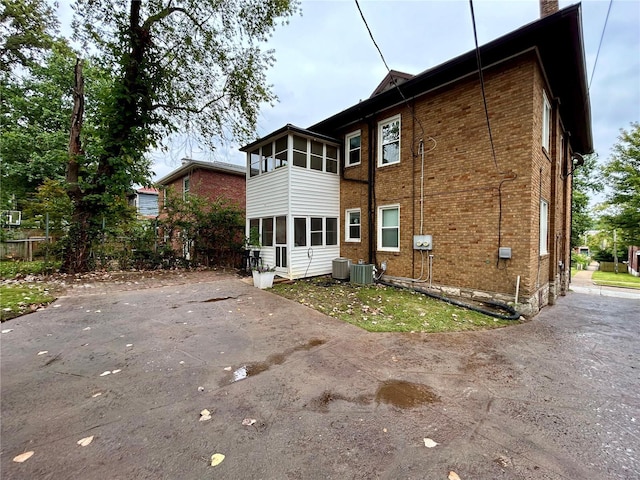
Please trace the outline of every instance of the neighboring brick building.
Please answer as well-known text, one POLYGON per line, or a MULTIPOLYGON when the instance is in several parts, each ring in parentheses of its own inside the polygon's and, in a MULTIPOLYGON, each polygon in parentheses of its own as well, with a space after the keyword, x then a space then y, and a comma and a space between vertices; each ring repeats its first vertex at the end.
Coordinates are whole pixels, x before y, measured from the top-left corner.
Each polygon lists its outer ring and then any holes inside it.
MULTIPOLYGON (((392 71, 375 90, 371 97, 301 132, 312 142, 316 134, 328 145, 336 142, 342 146, 339 193, 340 256, 386 266, 385 278, 404 284, 423 286, 425 281, 451 295, 514 301, 517 285, 521 312, 533 314, 567 290, 569 281, 571 214, 571 172, 580 162, 580 155, 593 152, 581 22, 580 4, 553 13, 479 48, 493 146, 490 140, 475 50, 413 77, 392 71)), ((282 129, 246 147, 249 165, 262 146, 271 144, 284 134, 282 129)), ((248 212, 252 210, 252 178, 248 178, 248 212)))
MULTIPOLYGON (((183 159, 180 167, 160 179, 156 183, 161 193, 161 197, 159 202, 161 219, 168 194, 180 195, 183 199, 188 195, 196 195, 213 201, 219 198, 224 198, 236 204, 244 211, 246 203, 246 194, 245 167, 222 162, 209 162, 187 159, 183 159)), ((189 257, 190 246, 193 239, 180 239, 173 238, 174 243, 182 241, 182 246, 185 257, 189 257)))

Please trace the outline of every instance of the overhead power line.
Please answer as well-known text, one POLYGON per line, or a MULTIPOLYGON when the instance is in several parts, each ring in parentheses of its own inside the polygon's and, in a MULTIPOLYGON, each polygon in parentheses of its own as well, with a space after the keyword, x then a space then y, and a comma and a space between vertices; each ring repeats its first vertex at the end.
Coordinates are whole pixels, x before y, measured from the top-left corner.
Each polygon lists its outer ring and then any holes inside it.
POLYGON ((601 35, 597 52, 592 72, 589 82, 588 88, 589 90, 593 80, 599 55, 603 41, 604 36, 609 16, 612 6, 613 0, 610 0, 606 17, 605 21, 601 35))

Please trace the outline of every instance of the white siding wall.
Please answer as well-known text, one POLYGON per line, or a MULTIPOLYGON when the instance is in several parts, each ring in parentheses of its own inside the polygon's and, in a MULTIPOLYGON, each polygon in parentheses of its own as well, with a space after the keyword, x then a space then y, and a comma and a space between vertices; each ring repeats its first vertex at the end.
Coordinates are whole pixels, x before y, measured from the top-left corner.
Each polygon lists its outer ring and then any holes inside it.
POLYGON ((293 217, 300 216, 334 217, 338 219, 338 245, 332 246, 294 247, 290 248, 290 278, 301 278, 305 276, 312 276, 328 274, 332 272, 332 260, 340 255, 339 241, 341 237, 339 175, 291 167, 291 190, 290 227, 288 231, 290 245, 294 244, 293 237, 294 233, 293 222, 293 217), (310 247, 313 251, 310 263, 309 252, 310 247))
MULTIPOLYGON (((272 172, 247 179, 247 192, 246 213, 247 219, 287 215, 288 271, 278 271, 279 275, 291 278, 301 278, 306 275, 311 276, 329 274, 332 269, 332 260, 340 255, 339 241, 341 237, 340 206, 339 190, 340 182, 339 175, 300 168, 290 165, 286 168, 282 168, 272 172), (293 216, 334 217, 338 219, 338 245, 332 246, 294 247, 294 229, 293 216), (309 256, 309 248, 312 248, 311 264, 309 256)), ((275 265, 275 247, 262 247, 261 254, 264 264, 275 265)))
POLYGON ((288 211, 288 203, 289 199, 288 190, 288 168, 281 168, 272 172, 247 179, 246 186, 246 215, 247 219, 269 216, 286 215, 288 211))

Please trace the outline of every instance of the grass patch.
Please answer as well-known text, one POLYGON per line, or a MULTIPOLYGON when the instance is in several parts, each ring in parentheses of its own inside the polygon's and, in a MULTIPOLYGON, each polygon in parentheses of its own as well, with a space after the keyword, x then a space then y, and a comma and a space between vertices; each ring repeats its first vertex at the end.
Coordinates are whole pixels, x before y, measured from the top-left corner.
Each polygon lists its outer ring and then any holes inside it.
POLYGON ((640 289, 640 277, 636 277, 628 273, 621 273, 594 271, 592 278, 593 282, 598 285, 614 286, 640 289))
POLYGON ((319 277, 311 279, 299 280, 291 284, 275 284, 272 290, 274 293, 302 304, 328 315, 372 332, 443 332, 477 330, 502 327, 518 322, 497 319, 477 312, 457 307, 425 296, 418 293, 379 285, 361 286, 335 281, 328 277, 319 277))
POLYGON ((19 275, 35 275, 52 273, 60 268, 61 262, 55 262, 33 261, 29 262, 25 261, 2 261, 0 264, 0 278, 5 279, 12 279, 19 275))
POLYGON ((46 305, 56 299, 50 294, 46 286, 37 284, 25 284, 23 285, 0 285, 0 297, 2 300, 2 308, 0 311, 0 321, 5 321, 36 310, 40 307, 46 305))

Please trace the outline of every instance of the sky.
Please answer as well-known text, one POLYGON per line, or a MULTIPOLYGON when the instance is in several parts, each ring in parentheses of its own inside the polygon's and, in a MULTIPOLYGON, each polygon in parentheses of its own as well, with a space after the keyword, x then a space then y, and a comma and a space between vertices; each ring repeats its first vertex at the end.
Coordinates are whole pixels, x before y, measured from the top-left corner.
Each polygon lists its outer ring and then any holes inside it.
MULTIPOLYGON (((275 50, 276 63, 268 73, 268 80, 279 100, 274 106, 264 105, 258 120, 257 136, 262 137, 289 123, 306 128, 369 97, 387 72, 360 16, 354 0, 302 0, 300 14, 295 14, 286 25, 278 27, 265 47, 275 50)), ((628 129, 631 122, 640 121, 640 0, 613 0, 606 28, 602 36, 610 0, 587 0, 582 2, 583 31, 588 80, 593 75, 590 91, 594 148, 602 162, 608 158, 622 128, 628 129), (596 57, 602 37, 602 42, 596 64, 596 57)), ((473 30, 468 0, 360 0, 360 6, 372 32, 390 68, 412 74, 417 74, 474 49, 473 30)), ((479 44, 484 44, 539 19, 539 0, 474 0, 474 6, 479 44)), ((200 150, 198 146, 186 143, 173 145, 168 154, 152 154, 156 180, 179 166, 182 157, 244 164, 245 156, 233 145, 210 152, 200 150)), ((560 8, 577 3, 560 0, 560 8)))

